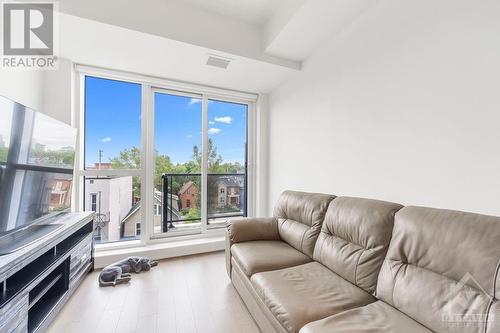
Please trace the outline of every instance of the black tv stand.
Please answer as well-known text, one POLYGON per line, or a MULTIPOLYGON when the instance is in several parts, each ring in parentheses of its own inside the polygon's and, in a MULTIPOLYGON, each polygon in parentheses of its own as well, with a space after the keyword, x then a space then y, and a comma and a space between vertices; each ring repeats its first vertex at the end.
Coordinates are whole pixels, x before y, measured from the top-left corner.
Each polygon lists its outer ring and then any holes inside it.
POLYGON ((45 331, 50 323, 89 271, 93 269, 93 213, 71 213, 59 216, 52 222, 54 227, 41 238, 28 244, 14 252, 0 256, 0 333, 40 333, 45 331))

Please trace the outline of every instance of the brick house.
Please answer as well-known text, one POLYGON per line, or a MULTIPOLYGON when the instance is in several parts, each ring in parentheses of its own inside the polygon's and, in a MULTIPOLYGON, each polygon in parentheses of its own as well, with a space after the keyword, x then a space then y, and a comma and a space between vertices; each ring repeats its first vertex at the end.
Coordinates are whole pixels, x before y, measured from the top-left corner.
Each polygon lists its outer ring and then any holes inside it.
POLYGON ((196 185, 191 181, 189 181, 185 183, 184 184, 179 191, 178 195, 179 199, 179 209, 188 209, 192 208, 197 207, 197 201, 196 203, 198 193, 198 189, 196 185))

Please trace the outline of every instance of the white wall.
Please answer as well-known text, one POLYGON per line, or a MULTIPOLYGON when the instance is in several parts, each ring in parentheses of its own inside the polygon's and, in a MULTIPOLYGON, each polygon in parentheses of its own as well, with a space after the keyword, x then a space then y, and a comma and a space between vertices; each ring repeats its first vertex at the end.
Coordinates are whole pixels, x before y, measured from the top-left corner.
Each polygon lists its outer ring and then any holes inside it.
POLYGON ((59 58, 58 61, 58 70, 44 71, 43 84, 43 104, 42 111, 52 117, 71 125, 72 123, 72 112, 71 108, 72 104, 73 74, 73 63, 67 59, 59 58))
POLYGON ((115 178, 110 181, 109 193, 107 197, 109 201, 110 223, 109 230, 109 241, 115 241, 120 240, 121 221, 123 220, 132 207, 132 176, 126 176, 124 177, 115 178))
POLYGON ((73 64, 69 60, 63 59, 59 59, 58 69, 45 71, 39 70, 0 70, 0 95, 39 111, 64 122, 71 125, 71 104, 72 82, 73 64))
POLYGON ((500 215, 500 41, 500 2, 493 0, 419 0, 382 0, 318 50, 304 63, 303 70, 273 92, 270 97, 270 162, 269 175, 271 208, 282 190, 292 189, 385 199, 402 203, 465 210, 500 215))
MULTIPOLYGON (((132 207, 132 176, 124 176, 126 177, 93 179, 92 185, 89 178, 85 182, 85 211, 92 211, 91 198, 91 194, 98 194, 97 199, 97 204, 96 208, 98 213, 105 214, 109 218, 109 222, 103 230, 102 238, 103 242, 110 241, 116 241, 120 240, 121 222, 132 207), (99 199, 99 192, 101 196, 99 199)), ((135 223, 134 228, 135 231, 135 223)))
POLYGON ((42 86, 43 78, 43 72, 35 70, 26 71, 0 70, 0 95, 20 103, 34 109, 39 110, 42 108, 43 104, 43 84, 42 86))

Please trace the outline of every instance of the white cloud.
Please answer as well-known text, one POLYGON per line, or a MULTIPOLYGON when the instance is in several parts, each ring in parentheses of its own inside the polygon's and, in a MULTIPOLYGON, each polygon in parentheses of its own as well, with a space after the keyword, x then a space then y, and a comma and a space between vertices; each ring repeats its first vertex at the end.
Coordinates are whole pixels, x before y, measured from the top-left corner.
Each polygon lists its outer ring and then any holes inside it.
POLYGON ((100 142, 105 143, 111 142, 112 141, 111 137, 105 137, 101 139, 100 142))
POLYGON ((189 104, 190 106, 197 103, 201 103, 201 99, 197 98, 191 98, 189 104))
POLYGON ((209 128, 208 130, 208 134, 213 135, 213 134, 217 134, 221 132, 221 129, 217 128, 209 128))
POLYGON ((216 117, 214 118, 215 122, 218 122, 226 124, 231 124, 232 122, 232 118, 229 116, 226 116, 222 117, 216 117))
POLYGON ((194 136, 192 134, 188 134, 187 136, 186 134, 186 138, 191 138, 194 136))
MULTIPOLYGON (((189 107, 190 106, 194 104, 201 103, 202 101, 202 99, 200 98, 191 98, 189 103, 189 107)), ((214 102, 212 100, 208 100, 207 103, 210 104, 214 102)))
POLYGON ((215 121, 209 121, 208 124, 210 125, 214 125, 215 123, 215 121))

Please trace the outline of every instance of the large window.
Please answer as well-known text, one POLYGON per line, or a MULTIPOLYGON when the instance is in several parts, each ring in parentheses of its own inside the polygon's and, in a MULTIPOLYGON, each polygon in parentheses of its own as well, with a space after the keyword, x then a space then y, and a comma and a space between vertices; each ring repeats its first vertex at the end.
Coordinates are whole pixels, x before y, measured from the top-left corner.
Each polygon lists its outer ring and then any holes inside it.
POLYGON ((110 242, 133 239, 137 239, 136 224, 141 222, 141 179, 140 175, 141 149, 141 85, 133 83, 86 76, 85 84, 84 129, 84 165, 85 171, 83 197, 84 210, 95 211, 97 229, 96 234, 96 242, 110 242))
POLYGON ((249 208, 248 139, 250 98, 246 103, 243 99, 219 98, 199 90, 195 92, 190 91, 168 90, 137 80, 137 83, 89 75, 82 73, 83 112, 80 116, 81 140, 84 153, 79 156, 80 202, 84 209, 95 212, 97 225, 96 241, 100 243, 139 239, 144 243, 157 238, 205 232, 210 229, 221 227, 230 216, 247 216, 249 208))
POLYGON ((162 220, 155 223, 154 232, 158 234, 186 232, 202 229, 204 220, 209 228, 221 227, 229 217, 246 216, 247 202, 247 119, 248 105, 222 101, 207 99, 206 110, 203 110, 203 97, 198 95, 180 94, 158 90, 154 93, 155 149, 155 192, 161 190, 162 198, 166 198, 167 208, 162 220), (203 120, 205 118, 206 126, 204 131, 203 120), (206 146, 204 150, 203 141, 206 146))

